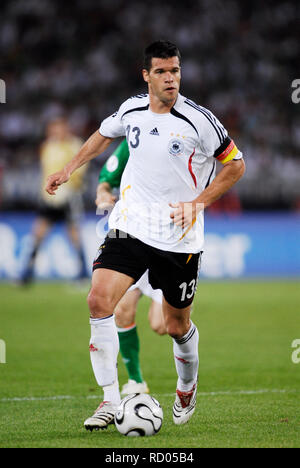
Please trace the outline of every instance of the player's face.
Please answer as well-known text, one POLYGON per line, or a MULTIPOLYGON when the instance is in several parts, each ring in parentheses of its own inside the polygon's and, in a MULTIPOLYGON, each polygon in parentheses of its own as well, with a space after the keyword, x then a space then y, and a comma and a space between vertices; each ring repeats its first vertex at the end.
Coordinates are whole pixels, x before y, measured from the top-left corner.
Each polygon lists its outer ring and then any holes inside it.
POLYGON ((164 103, 169 104, 176 101, 180 87, 181 73, 179 58, 175 56, 167 59, 156 58, 152 58, 152 63, 151 68, 148 73, 144 68, 143 73, 144 80, 148 83, 150 92, 155 95, 158 99, 164 103))
POLYGON ((50 123, 47 129, 47 137, 51 139, 58 140, 63 140, 68 136, 69 130, 67 122, 63 120, 57 120, 50 123))

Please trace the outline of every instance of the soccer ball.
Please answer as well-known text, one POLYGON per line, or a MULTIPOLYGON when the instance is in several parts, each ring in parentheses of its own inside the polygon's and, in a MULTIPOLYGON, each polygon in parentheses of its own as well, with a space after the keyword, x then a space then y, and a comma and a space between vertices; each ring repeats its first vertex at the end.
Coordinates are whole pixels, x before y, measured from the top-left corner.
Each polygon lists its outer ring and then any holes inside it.
POLYGON ((120 433, 127 436, 148 436, 155 435, 161 429, 163 418, 163 411, 158 401, 148 394, 130 394, 123 399, 115 415, 115 425, 120 433))

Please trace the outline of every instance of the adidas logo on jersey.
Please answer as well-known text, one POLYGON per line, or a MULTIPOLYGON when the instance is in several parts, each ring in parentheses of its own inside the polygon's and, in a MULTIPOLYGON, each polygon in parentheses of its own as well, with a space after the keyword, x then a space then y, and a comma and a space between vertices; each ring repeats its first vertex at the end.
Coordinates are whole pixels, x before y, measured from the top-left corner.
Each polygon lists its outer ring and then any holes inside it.
POLYGON ((151 136, 152 135, 156 135, 159 136, 159 133, 156 127, 154 129, 150 131, 151 136))

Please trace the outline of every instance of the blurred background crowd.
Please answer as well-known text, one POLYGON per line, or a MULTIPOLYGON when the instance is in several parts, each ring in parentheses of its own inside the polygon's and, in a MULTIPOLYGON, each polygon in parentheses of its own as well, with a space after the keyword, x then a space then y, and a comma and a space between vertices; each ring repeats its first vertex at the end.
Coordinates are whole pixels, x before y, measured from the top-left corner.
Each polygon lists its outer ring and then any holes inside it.
MULTIPOLYGON (((45 134, 45 127, 49 119, 63 114, 67 115, 73 132, 84 140, 98 128, 103 119, 114 112, 126 98, 147 90, 140 74, 144 46, 157 39, 167 39, 177 44, 182 54, 182 84, 181 93, 208 108, 220 119, 245 155, 247 170, 242 182, 237 185, 234 199, 230 202, 233 209, 254 210, 300 210, 300 106, 291 101, 293 79, 299 78, 300 36, 300 3, 295 1, 240 2, 233 0, 186 0, 182 2, 153 0, 149 3, 138 0, 75 0, 71 1, 45 0, 1 0, 0 54, 1 58, 0 78, 6 82, 6 104, 0 104, 0 210, 34 209, 39 191, 39 149, 45 134)), ((93 209, 99 170, 113 148, 91 163, 86 175, 85 209, 93 209)))

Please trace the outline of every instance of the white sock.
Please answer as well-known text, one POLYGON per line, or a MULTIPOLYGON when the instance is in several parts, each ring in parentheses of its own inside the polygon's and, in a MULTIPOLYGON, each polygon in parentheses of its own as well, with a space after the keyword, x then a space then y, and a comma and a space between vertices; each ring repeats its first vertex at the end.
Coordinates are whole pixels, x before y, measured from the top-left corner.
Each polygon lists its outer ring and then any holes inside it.
POLYGON ((115 405, 119 405, 121 401, 119 389, 119 383, 117 378, 113 385, 103 386, 104 396, 103 401, 108 401, 115 405))
POLYGON ((193 385, 197 382, 199 361, 198 352, 199 333, 192 321, 190 328, 186 335, 177 340, 173 339, 173 349, 176 369, 178 374, 177 389, 184 392, 192 390, 193 385))
POLYGON ((104 401, 109 401, 114 404, 118 405, 121 401, 119 389, 117 366, 117 358, 119 351, 119 342, 117 330, 115 323, 114 316, 113 315, 100 319, 90 318, 91 331, 90 350, 90 354, 92 366, 96 380, 99 386, 103 387, 104 395, 104 401))

